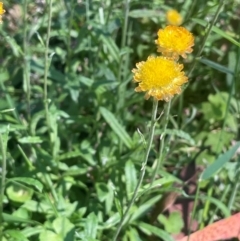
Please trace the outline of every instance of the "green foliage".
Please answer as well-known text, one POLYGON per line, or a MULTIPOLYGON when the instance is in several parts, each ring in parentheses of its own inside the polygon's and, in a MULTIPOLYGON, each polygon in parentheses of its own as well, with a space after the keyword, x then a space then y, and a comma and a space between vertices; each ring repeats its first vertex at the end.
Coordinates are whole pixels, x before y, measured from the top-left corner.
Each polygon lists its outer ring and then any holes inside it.
POLYGON ((189 82, 181 95, 172 100, 168 127, 164 130, 165 117, 160 114, 164 109, 164 103, 159 104, 155 135, 142 185, 138 191, 136 200, 128 213, 118 240, 129 241, 143 241, 155 238, 159 240, 174 240, 172 235, 183 231, 184 224, 181 212, 152 213, 167 192, 177 192, 181 198, 196 198, 197 204, 195 216, 201 226, 206 225, 215 216, 227 216, 239 209, 239 137, 240 99, 239 68, 240 52, 237 1, 230 0, 222 8, 215 23, 214 18, 221 1, 166 1, 162 0, 146 1, 119 1, 115 0, 99 1, 51 0, 45 1, 4 1, 3 23, 0 27, 1 58, 0 75, 0 175, 1 179, 0 200, 0 241, 79 241, 112 241, 118 225, 133 195, 143 168, 143 164, 149 132, 152 100, 144 100, 144 94, 133 91, 137 84, 132 82, 132 70, 138 62, 146 60, 147 56, 157 54, 155 42, 158 29, 166 25, 165 14, 168 9, 175 8, 180 12, 185 20, 183 25, 195 35, 194 51, 187 60, 181 60, 189 82), (195 175, 200 193, 189 194, 185 188, 188 184, 188 179, 195 175), (163 149, 163 162, 153 181, 153 177, 159 159, 163 133, 166 137, 163 149), (51 10, 51 28, 48 36, 49 11, 51 10), (197 176, 195 167, 200 168, 202 173, 197 176), (190 176, 182 177, 190 169, 190 176), (152 222, 152 216, 158 217, 152 222))

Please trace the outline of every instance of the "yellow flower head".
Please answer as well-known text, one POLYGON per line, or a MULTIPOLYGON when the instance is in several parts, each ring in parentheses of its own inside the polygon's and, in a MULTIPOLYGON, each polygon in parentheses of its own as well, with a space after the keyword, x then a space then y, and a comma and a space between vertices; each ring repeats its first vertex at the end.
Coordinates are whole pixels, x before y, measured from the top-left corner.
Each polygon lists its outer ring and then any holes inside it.
POLYGON ((175 10, 172 9, 170 10, 166 13, 166 17, 168 24, 178 26, 182 24, 182 16, 175 10))
POLYGON ((2 16, 5 12, 5 10, 3 8, 3 4, 4 3, 0 2, 0 25, 2 22, 2 16))
POLYGON ((158 46, 158 52, 161 52, 163 56, 174 59, 174 60, 178 60, 179 56, 181 56, 186 59, 186 54, 192 52, 192 47, 194 44, 194 38, 192 34, 186 29, 183 27, 169 25, 163 29, 159 29, 158 34, 158 39, 154 41, 158 46))
POLYGON ((136 63, 137 68, 132 70, 134 74, 134 82, 136 82, 140 85, 134 89, 137 92, 142 92, 142 91, 146 92, 145 97, 147 100, 151 96, 158 100, 163 100, 168 101, 176 94, 181 94, 181 85, 187 82, 188 78, 186 77, 184 72, 182 72, 183 66, 182 64, 179 64, 172 60, 161 56, 157 57, 149 56, 147 60, 148 61, 136 63))

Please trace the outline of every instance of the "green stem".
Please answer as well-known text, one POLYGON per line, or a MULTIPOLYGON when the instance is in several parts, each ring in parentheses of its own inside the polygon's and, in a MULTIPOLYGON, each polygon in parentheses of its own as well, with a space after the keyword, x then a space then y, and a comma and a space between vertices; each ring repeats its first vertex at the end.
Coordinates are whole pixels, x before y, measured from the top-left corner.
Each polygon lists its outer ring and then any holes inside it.
POLYGON ((28 0, 24 0, 23 13, 24 24, 23 35, 23 62, 24 66, 23 73, 24 84, 26 89, 27 97, 27 110, 28 120, 30 121, 31 116, 30 113, 30 98, 31 94, 30 83, 30 77, 29 72, 30 74, 29 59, 28 49, 27 30, 27 10, 28 0))
POLYGON ((0 196, 0 241, 2 241, 3 235, 3 205, 4 191, 5 187, 6 169, 6 152, 4 147, 3 138, 2 140, 2 136, 0 133, 0 148, 2 155, 2 166, 1 179, 0 196))
POLYGON ((70 15, 68 24, 67 41, 67 59, 66 61, 67 71, 70 72, 71 62, 72 53, 71 42, 71 34, 72 24, 74 13, 75 5, 73 4, 74 2, 74 0, 71 0, 70 5, 69 12, 70 10, 70 15))
POLYGON ((50 135, 50 124, 48 108, 48 98, 47 81, 49 67, 49 63, 50 63, 48 55, 49 49, 49 44, 51 28, 52 14, 52 0, 49 0, 49 4, 48 9, 49 7, 48 14, 48 18, 47 33, 45 47, 45 55, 44 64, 45 62, 44 69, 44 100, 45 114, 48 130, 50 135))
POLYGON ((192 73, 196 65, 197 59, 197 58, 201 56, 202 53, 208 38, 208 36, 209 36, 212 29, 215 24, 218 17, 221 11, 222 6, 223 7, 225 0, 222 0, 219 5, 212 22, 211 22, 207 28, 207 31, 202 42, 202 44, 196 56, 196 58, 195 58, 191 67, 188 75, 191 76, 192 73))
POLYGON ((141 187, 145 173, 149 155, 153 141, 155 129, 156 122, 157 120, 156 115, 157 117, 158 101, 154 99, 153 102, 152 115, 151 120, 150 133, 149 138, 147 143, 147 147, 144 159, 141 170, 141 174, 136 187, 134 191, 133 195, 125 211, 117 228, 116 234, 115 235, 113 239, 113 241, 116 241, 119 234, 122 229, 127 216, 131 208, 134 203, 140 187, 141 187))
POLYGON ((151 181, 151 185, 149 186, 152 186, 153 182, 154 182, 157 175, 161 167, 163 159, 163 152, 164 148, 165 140, 166 131, 169 119, 171 103, 171 99, 167 104, 166 111, 166 116, 163 128, 163 130, 162 134, 160 138, 160 148, 159 157, 157 162, 157 166, 156 167, 151 181))
MULTIPOLYGON (((238 189, 239 191, 240 181, 240 172, 238 169, 236 173, 237 174, 236 176, 236 180, 233 184, 232 191, 227 205, 229 210, 231 211, 233 208, 234 201, 236 200, 238 189)), ((240 161, 240 157, 238 160, 240 161)))
MULTIPOLYGON (((205 203, 204 202, 204 207, 201 219, 202 219, 200 225, 200 229, 204 228, 204 222, 206 221, 207 217, 210 212, 208 211, 210 211, 210 207, 211 203, 210 199, 207 199, 205 203)), ((213 185, 211 185, 209 189, 207 191, 207 196, 210 197, 212 196, 213 192, 213 185)))
MULTIPOLYGON (((126 39, 128 26, 128 22, 129 8, 130 0, 125 0, 125 5, 124 3, 125 8, 124 15, 124 21, 122 31, 121 45, 121 49, 123 49, 125 47, 126 43, 126 39)), ((121 82, 122 78, 122 74, 123 68, 122 64, 123 64, 124 55, 121 55, 120 58, 118 72, 118 81, 121 82)))
POLYGON ((199 196, 200 188, 200 184, 198 181, 197 185, 196 196, 195 194, 194 203, 193 210, 191 214, 190 222, 188 232, 188 240, 186 241, 188 241, 190 237, 190 233, 192 226, 194 217, 196 212, 197 206, 197 201, 199 196))

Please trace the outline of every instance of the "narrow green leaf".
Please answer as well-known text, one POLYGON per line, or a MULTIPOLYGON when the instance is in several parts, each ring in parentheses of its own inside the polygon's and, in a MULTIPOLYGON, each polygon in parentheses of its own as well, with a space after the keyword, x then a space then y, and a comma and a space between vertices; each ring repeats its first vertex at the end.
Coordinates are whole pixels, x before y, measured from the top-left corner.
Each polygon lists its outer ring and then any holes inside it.
POLYGON ((21 143, 24 144, 36 144, 41 143, 43 142, 41 138, 37 136, 26 136, 28 137, 23 137, 17 140, 21 143))
POLYGON ((237 142, 235 146, 233 146, 230 150, 225 153, 220 155, 212 164, 205 169, 201 176, 201 179, 199 180, 206 180, 211 177, 225 165, 233 156, 237 150, 240 146, 240 142, 237 142))
POLYGON ((3 220, 6 222, 11 223, 25 223, 35 225, 41 225, 40 223, 36 221, 23 218, 18 218, 20 217, 15 216, 5 213, 3 213, 2 216, 3 216, 3 220))
POLYGON ((33 227, 29 226, 31 227, 26 227, 23 231, 22 229, 22 233, 23 233, 25 237, 30 237, 38 234, 42 232, 43 231, 43 227, 41 226, 37 227, 33 227))
MULTIPOLYGON (((224 38, 228 40, 239 47, 240 47, 240 43, 230 36, 225 32, 217 27, 215 26, 213 26, 212 28, 212 32, 213 31, 218 34, 224 38)), ((204 20, 195 18, 192 18, 192 20, 196 23, 201 25, 205 27, 207 26, 208 22, 204 20)))
POLYGON ((11 109, 7 109, 0 111, 1 114, 14 111, 16 109, 14 108, 9 108, 11 109))
POLYGON ((33 187, 39 191, 42 192, 43 187, 42 183, 37 180, 32 178, 22 177, 14 177, 16 178, 12 178, 8 179, 8 182, 18 182, 23 183, 28 186, 32 186, 33 187))
MULTIPOLYGON (((159 10, 145 9, 142 9, 138 10, 133 10, 129 12, 129 16, 133 18, 149 18, 158 17, 159 19, 160 14, 161 14, 159 10)), ((168 9, 163 5, 161 5, 162 10, 163 9, 168 9)))
POLYGON ((105 229, 109 229, 116 226, 119 222, 120 221, 120 217, 119 213, 116 213, 114 214, 103 224, 105 229))
POLYGON ((131 161, 127 161, 125 165, 125 176, 126 186, 127 194, 130 198, 130 196, 134 190, 136 186, 137 182, 136 170, 134 165, 131 161))
POLYGON ((150 225, 146 223, 140 222, 138 226, 141 231, 142 231, 148 235, 149 235, 149 236, 153 234, 158 237, 165 241, 174 241, 174 239, 165 231, 157 227, 150 225))
POLYGON ((216 205, 222 212, 225 217, 229 217, 231 214, 229 209, 228 208, 222 201, 212 197, 208 196, 204 196, 200 195, 199 198, 204 201, 208 201, 208 200, 212 203, 216 205))
POLYGON ((152 198, 148 200, 144 203, 137 208, 139 209, 134 210, 133 215, 131 217, 130 222, 134 222, 132 221, 136 220, 145 213, 149 210, 153 208, 155 203, 160 199, 162 195, 157 195, 152 198))
POLYGON ((101 35, 101 39, 109 51, 111 57, 112 56, 117 62, 118 64, 120 61, 120 59, 119 50, 116 44, 110 36, 109 37, 107 36, 101 35))
MULTIPOLYGON (((166 129, 165 132, 166 134, 176 136, 185 140, 188 142, 189 142, 190 145, 195 145, 195 143, 194 139, 192 139, 190 135, 187 133, 181 130, 173 129, 166 129)), ((160 129, 155 132, 156 134, 157 135, 161 135, 163 131, 164 130, 160 129)))
POLYGON ((116 209, 117 207, 118 212, 121 216, 122 217, 123 216, 123 212, 121 204, 119 199, 118 198, 114 198, 116 209))
POLYGON ((228 68, 217 63, 207 59, 203 58, 199 59, 199 61, 200 62, 206 65, 219 71, 224 73, 233 75, 234 73, 233 71, 228 68))
POLYGON ((113 130, 127 147, 130 149, 132 145, 132 140, 128 134, 115 117, 110 111, 103 107, 100 107, 100 111, 102 115, 106 121, 110 126, 113 130))

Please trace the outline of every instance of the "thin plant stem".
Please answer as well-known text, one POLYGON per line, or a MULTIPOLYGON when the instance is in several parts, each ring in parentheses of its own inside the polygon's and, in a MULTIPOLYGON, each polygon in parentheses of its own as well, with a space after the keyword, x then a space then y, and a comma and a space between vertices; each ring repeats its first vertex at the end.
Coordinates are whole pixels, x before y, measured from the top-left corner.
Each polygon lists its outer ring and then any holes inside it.
MULTIPOLYGON (((227 205, 229 210, 231 211, 233 207, 234 201, 236 200, 238 189, 239 191, 240 179, 240 170, 238 166, 238 170, 236 172, 236 180, 233 184, 232 191, 231 189, 231 194, 227 205)), ((238 158, 238 162, 236 163, 239 163, 240 159, 240 158, 238 158)))
POLYGON ((191 4, 189 9, 186 9, 187 12, 184 18, 185 19, 184 22, 190 21, 189 20, 189 19, 191 16, 193 12, 195 7, 197 6, 198 0, 194 0, 190 2, 192 3, 191 4))
MULTIPOLYGON (((121 47, 122 48, 124 48, 126 44, 126 40, 128 27, 128 20, 130 0, 125 0, 125 5, 124 3, 125 8, 124 15, 124 21, 122 30, 121 47)), ((118 75, 118 81, 121 82, 122 78, 122 72, 123 68, 122 64, 123 64, 124 55, 121 55, 120 58, 119 62, 118 75)))
MULTIPOLYGON (((118 91, 118 102, 117 107, 118 111, 123 107, 124 103, 123 92, 124 94, 125 89, 126 88, 122 85, 123 81, 126 77, 126 72, 124 72, 127 68, 127 56, 122 54, 123 55, 120 55, 118 71, 117 78, 119 82, 118 91)), ((127 38, 127 34, 129 26, 128 27, 129 21, 129 16, 130 4, 131 0, 125 0, 124 5, 124 18, 122 32, 121 45, 121 49, 122 49, 126 46, 127 38)))
POLYGON ((49 0, 48 9, 48 18, 47 33, 45 47, 45 56, 44 63, 45 61, 44 70, 44 100, 45 114, 48 130, 50 134, 50 122, 49 117, 48 100, 48 96, 47 81, 49 66, 50 63, 48 54, 49 50, 49 44, 51 28, 52 14, 52 0, 49 0))
MULTIPOLYGON (((202 219, 200 226, 200 229, 204 228, 204 222, 206 221, 210 208, 211 201, 210 203, 209 199, 207 199, 205 203, 201 219, 202 219)), ((213 192, 213 187, 214 187, 212 184, 211 186, 207 191, 207 196, 210 197, 212 196, 213 192)))
POLYGON ((197 58, 201 56, 202 53, 204 48, 209 35, 210 35, 212 29, 215 24, 220 13, 222 8, 225 3, 225 0, 222 0, 219 5, 217 10, 214 16, 213 20, 209 25, 207 28, 207 31, 202 42, 202 44, 197 54, 195 59, 194 60, 189 72, 189 75, 190 77, 196 65, 197 59, 197 58))
POLYGON ((121 44, 121 48, 125 47, 126 43, 126 39, 128 26, 128 22, 130 5, 130 0, 125 0, 125 9, 124 22, 122 34, 121 44))
POLYGON ((71 72, 70 71, 70 66, 72 54, 71 41, 71 36, 72 24, 74 13, 74 0, 72 0, 70 1, 70 5, 69 12, 70 10, 70 15, 68 23, 67 41, 67 61, 66 59, 67 71, 71 72))
POLYGON ((1 179, 0 196, 0 241, 2 241, 3 235, 3 202, 5 186, 6 170, 6 151, 4 147, 3 138, 2 140, 2 136, 0 133, 0 149, 2 156, 2 164, 1 179))
MULTIPOLYGON (((224 187, 224 192, 222 194, 220 199, 218 200, 222 203, 224 203, 224 201, 227 196, 232 188, 232 184, 228 184, 226 187, 225 189, 224 187)), ((215 215, 219 209, 219 208, 217 205, 212 213, 211 211, 211 216, 208 222, 208 225, 212 223, 213 222, 215 217, 216 217, 215 215)), ((203 223, 203 222, 201 219, 201 222, 199 223, 203 223)), ((231 210, 231 208, 228 209, 231 210)), ((201 217, 202 220, 203 218, 201 217)), ((206 223, 205 224, 206 226, 206 223)))
POLYGON ((24 87, 26 88, 27 98, 27 109, 28 121, 30 121, 31 117, 30 111, 31 113, 30 106, 30 98, 31 94, 30 83, 30 75, 29 58, 28 49, 27 24, 27 10, 28 0, 24 0, 23 13, 24 24, 23 33, 23 56, 24 60, 23 63, 23 71, 24 87))
POLYGON ((187 241, 189 240, 190 236, 190 231, 193 223, 193 219, 195 215, 197 207, 197 201, 199 196, 200 188, 200 183, 198 180, 196 194, 194 199, 194 203, 193 210, 191 214, 190 222, 188 232, 188 239, 187 241))
POLYGON ((165 139, 166 131, 169 120, 170 110, 171 104, 171 100, 167 103, 166 110, 165 120, 162 133, 160 139, 160 146, 159 157, 157 162, 157 166, 156 167, 151 181, 151 185, 150 185, 151 187, 156 178, 156 176, 158 173, 161 167, 164 157, 163 152, 165 144, 165 139))
POLYGON ((135 189, 132 197, 125 211, 117 228, 116 234, 115 235, 113 239, 113 241, 116 241, 119 234, 122 229, 127 216, 128 215, 131 208, 134 203, 138 193, 139 189, 140 188, 144 178, 145 173, 149 155, 153 141, 155 130, 155 129, 157 118, 156 119, 158 106, 158 101, 154 99, 153 102, 152 114, 151 119, 150 133, 149 136, 147 143, 147 148, 145 153, 144 160, 142 165, 140 177, 138 181, 137 185, 135 189))

